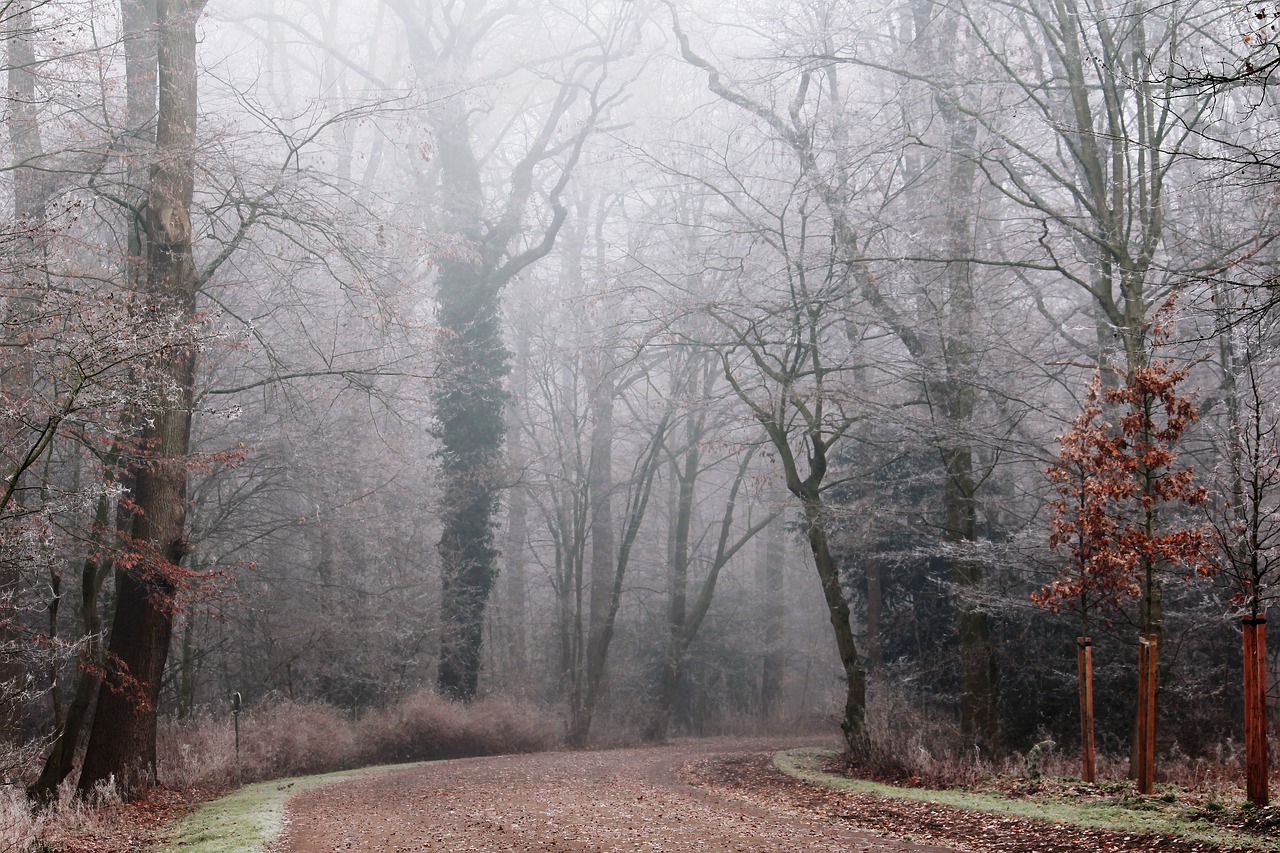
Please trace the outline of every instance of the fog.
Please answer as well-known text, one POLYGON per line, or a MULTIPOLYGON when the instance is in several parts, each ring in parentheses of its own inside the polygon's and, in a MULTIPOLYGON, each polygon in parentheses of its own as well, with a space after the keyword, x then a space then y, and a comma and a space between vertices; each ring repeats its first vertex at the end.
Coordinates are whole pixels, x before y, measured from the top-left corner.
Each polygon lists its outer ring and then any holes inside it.
POLYGON ((357 720, 426 690, 460 702, 502 698, 546 717, 569 746, 742 732, 841 731, 851 751, 1000 757, 1049 739, 1078 746, 1076 636, 1094 637, 1100 749, 1129 750, 1139 635, 1161 642, 1158 751, 1202 755, 1241 734, 1239 615, 1264 615, 1277 587, 1274 251, 1274 28, 1263 6, 972 0, 793 2, 457 0, 10 0, 1 4, 7 73, 1 379, 5 683, 15 779, 112 720, 134 734, 90 776, 139 765, 138 786, 155 777, 157 723, 224 717, 237 691, 248 709, 314 703, 357 720))

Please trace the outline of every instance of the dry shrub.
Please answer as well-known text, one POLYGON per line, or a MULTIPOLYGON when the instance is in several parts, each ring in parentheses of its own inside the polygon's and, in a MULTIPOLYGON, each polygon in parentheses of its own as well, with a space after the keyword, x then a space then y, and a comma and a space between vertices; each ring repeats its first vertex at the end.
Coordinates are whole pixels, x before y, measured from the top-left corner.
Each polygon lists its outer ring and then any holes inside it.
MULTIPOLYGON (((1079 746, 1054 743, 1046 734, 1026 753, 1012 752, 995 761, 962 738, 954 715, 945 711, 934 713, 916 697, 890 686, 881 686, 868 700, 867 725, 872 745, 870 757, 849 769, 857 775, 867 775, 887 781, 932 787, 988 787, 994 777, 1035 779, 1037 773, 1046 779, 1078 779, 1082 771, 1079 746)), ((1244 756, 1239 745, 1227 737, 1210 756, 1190 757, 1174 745, 1156 756, 1156 781, 1220 800, 1237 800, 1243 798, 1244 756)), ((1096 758, 1096 776, 1101 784, 1128 780, 1129 756, 1098 751, 1096 758)))
POLYGON ((112 782, 100 783, 87 798, 77 798, 73 781, 69 778, 60 787, 58 799, 34 812, 23 788, 15 786, 4 786, 0 791, 0 853, 63 849, 59 839, 89 835, 117 821, 117 808, 122 802, 112 782))
POLYGON ((408 697, 390 708, 368 714, 360 723, 363 762, 370 764, 390 763, 529 752, 547 749, 555 744, 554 723, 540 712, 502 700, 487 700, 465 705, 450 702, 429 691, 422 691, 408 697))
MULTIPOLYGON (((344 769, 356 765, 357 737, 352 724, 341 712, 327 705, 286 701, 242 714, 240 720, 240 771, 246 782, 344 769)), ((160 778, 167 786, 179 789, 203 787, 223 788, 236 783, 237 769, 233 719, 223 717, 201 719, 178 726, 167 726, 162 729, 158 745, 160 778)))
POLYGON ((357 764, 358 736, 350 720, 339 710, 323 704, 284 702, 241 716, 241 755, 248 758, 244 765, 244 779, 257 781, 288 776, 321 773, 350 768, 357 764))
MULTIPOLYGON (((317 703, 280 702, 240 715, 240 761, 244 782, 333 771, 366 765, 538 751, 555 746, 555 723, 540 711, 502 700, 486 700, 467 705, 450 702, 426 690, 356 721, 334 707, 317 703)), ((178 726, 163 727, 159 745, 159 775, 165 785, 177 789, 230 787, 236 780, 236 756, 232 719, 206 717, 178 726)))
POLYGON ((0 792, 0 851, 24 851, 30 849, 35 843, 39 818, 33 814, 28 800, 23 790, 12 786, 5 786, 0 792))
POLYGON ((168 722, 160 724, 157 737, 158 774, 164 785, 181 791, 204 787, 225 788, 234 782, 236 775, 233 726, 231 720, 199 717, 179 724, 168 722))
POLYGON ((866 720, 871 749, 863 768, 876 777, 891 781, 909 781, 913 784, 933 785, 969 781, 976 778, 984 769, 977 751, 971 747, 966 749, 954 719, 949 713, 932 711, 916 698, 887 685, 876 690, 869 698, 866 720))

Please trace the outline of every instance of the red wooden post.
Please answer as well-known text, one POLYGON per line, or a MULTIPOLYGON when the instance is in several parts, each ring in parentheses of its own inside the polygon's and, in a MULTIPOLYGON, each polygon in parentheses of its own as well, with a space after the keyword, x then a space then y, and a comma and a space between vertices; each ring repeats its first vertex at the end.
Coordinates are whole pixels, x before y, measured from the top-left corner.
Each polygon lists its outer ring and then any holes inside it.
POLYGON ((1257 738, 1261 755, 1260 766, 1260 805, 1266 805, 1269 800, 1269 751, 1267 699, 1268 694, 1266 652, 1266 619, 1260 616, 1255 627, 1256 631, 1256 656, 1257 666, 1255 679, 1257 698, 1257 738))
POLYGON ((1092 642, 1090 637, 1077 637, 1079 692, 1081 735, 1082 781, 1093 784, 1096 780, 1096 772, 1092 678, 1092 642))
POLYGON ((1139 638, 1139 704, 1137 718, 1137 753, 1138 765, 1136 773, 1138 792, 1147 795, 1154 792, 1154 761, 1155 717, 1158 653, 1158 635, 1152 633, 1139 638))
POLYGON ((1269 803, 1268 781, 1269 763, 1267 734, 1265 624, 1265 617, 1245 617, 1242 622, 1244 669, 1246 763, 1246 787, 1248 800, 1259 807, 1269 803))

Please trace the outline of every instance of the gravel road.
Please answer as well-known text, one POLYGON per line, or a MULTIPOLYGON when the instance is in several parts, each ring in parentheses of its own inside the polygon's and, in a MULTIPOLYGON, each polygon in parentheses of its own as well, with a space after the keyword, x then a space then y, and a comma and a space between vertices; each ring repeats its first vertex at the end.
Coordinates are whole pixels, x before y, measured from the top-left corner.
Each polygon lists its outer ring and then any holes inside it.
POLYGON ((341 782, 298 795, 288 804, 286 833, 275 849, 279 853, 308 853, 444 851, 664 851, 791 853, 834 850, 843 853, 952 853, 956 848, 929 846, 890 839, 807 816, 781 803, 751 802, 724 791, 715 792, 684 782, 680 768, 711 759, 781 748, 784 744, 740 741, 702 742, 654 748, 557 753, 448 761, 341 782))

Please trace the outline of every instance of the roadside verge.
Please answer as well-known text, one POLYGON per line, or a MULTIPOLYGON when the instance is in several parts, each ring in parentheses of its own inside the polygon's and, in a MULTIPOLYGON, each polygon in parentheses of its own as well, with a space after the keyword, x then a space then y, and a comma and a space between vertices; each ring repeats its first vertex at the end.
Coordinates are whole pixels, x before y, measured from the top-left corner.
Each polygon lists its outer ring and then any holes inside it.
MULTIPOLYGON (((1038 821, 1053 825, 1067 825, 1125 835, 1174 836, 1189 841, 1206 843, 1220 847, 1257 851, 1280 851, 1280 837, 1250 833, 1216 823, 1209 818, 1243 811, 1218 806, 1217 811, 1180 801, 1178 793, 1171 788, 1151 797, 1143 797, 1121 792, 1107 796, 1074 796, 1059 789, 1043 797, 1007 797, 978 791, 900 787, 826 772, 822 766, 837 754, 831 749, 810 747, 779 752, 773 756, 773 764, 780 771, 797 780, 823 788, 946 806, 973 812, 1038 821)), ((1101 786, 1091 786, 1091 794, 1101 786)))
POLYGON ((177 823, 167 834, 167 839, 154 848, 155 853, 264 853, 280 836, 285 826, 284 813, 288 799, 301 792, 346 779, 407 768, 414 764, 401 764, 370 767, 318 775, 280 779, 247 785, 226 796, 203 804, 177 823))

